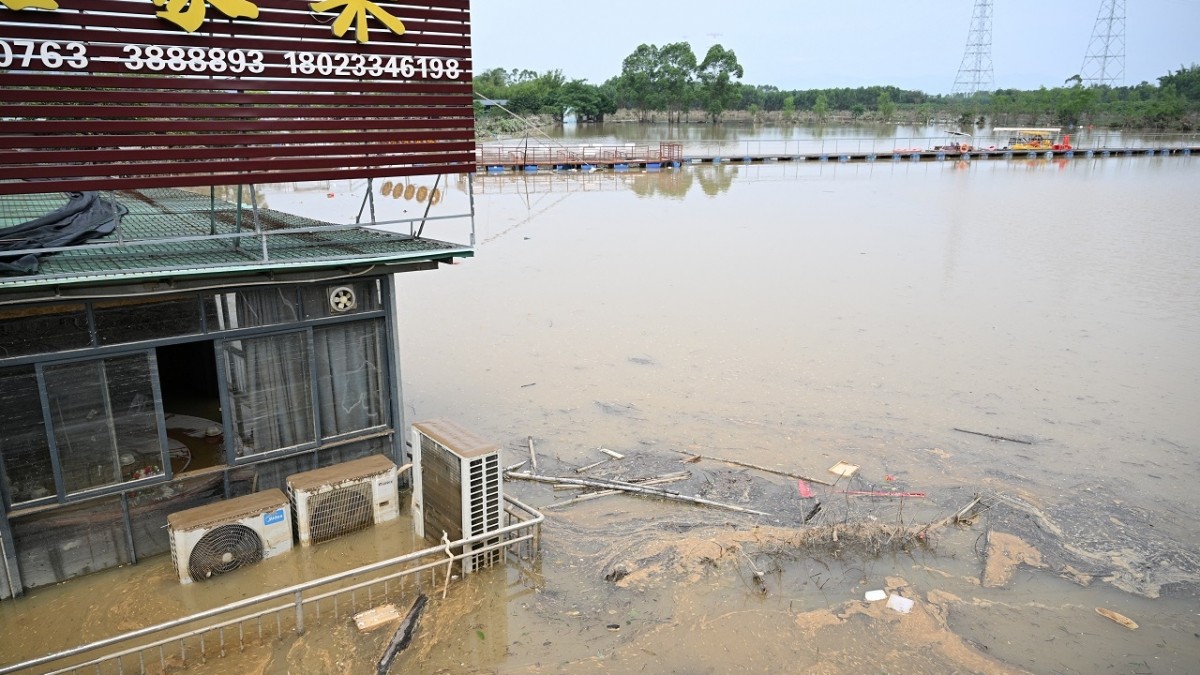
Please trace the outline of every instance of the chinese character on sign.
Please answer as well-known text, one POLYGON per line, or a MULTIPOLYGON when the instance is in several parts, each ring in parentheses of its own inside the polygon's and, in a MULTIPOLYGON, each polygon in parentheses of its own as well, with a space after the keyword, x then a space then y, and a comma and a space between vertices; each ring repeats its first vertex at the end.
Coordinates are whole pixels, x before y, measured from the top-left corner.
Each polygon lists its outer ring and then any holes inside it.
POLYGON ((406 29, 403 23, 373 2, 369 0, 321 0, 323 1, 310 3, 311 10, 318 13, 340 8, 340 13, 333 25, 334 36, 341 37, 350 29, 351 22, 355 22, 355 40, 360 43, 369 43, 369 35, 367 23, 368 14, 372 15, 386 26, 389 30, 398 35, 403 35, 406 29))
POLYGON ((36 9, 53 10, 58 9, 58 5, 56 0, 0 0, 0 4, 9 9, 16 10, 20 10, 30 8, 36 9))
POLYGON ((205 21, 207 5, 211 4, 214 8, 231 18, 257 18, 259 13, 258 7, 247 0, 153 0, 154 4, 165 9, 156 13, 159 17, 176 24, 188 32, 195 32, 205 21))

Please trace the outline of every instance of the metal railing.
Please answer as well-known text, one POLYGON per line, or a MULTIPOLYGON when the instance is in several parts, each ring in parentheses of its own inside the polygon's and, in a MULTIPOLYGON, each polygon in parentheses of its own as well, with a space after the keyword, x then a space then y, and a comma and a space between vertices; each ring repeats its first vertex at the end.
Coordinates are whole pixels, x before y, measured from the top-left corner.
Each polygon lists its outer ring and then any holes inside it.
MULTIPOLYGON (((701 157, 735 161, 745 158, 817 158, 823 156, 834 158, 843 155, 888 155, 896 153, 931 152, 936 148, 966 142, 976 151, 989 149, 998 150, 1008 144, 1008 135, 1000 136, 987 129, 971 137, 954 136, 932 130, 925 134, 902 136, 883 136, 861 137, 833 136, 826 138, 712 140, 692 139, 666 145, 681 149, 680 160, 701 157)), ((485 144, 476 149, 479 166, 524 164, 545 166, 559 163, 578 163, 582 160, 609 162, 626 160, 633 161, 669 161, 658 141, 646 140, 629 143, 588 143, 573 141, 551 145, 541 142, 529 142, 521 145, 505 144, 485 144)), ((1140 133, 1109 131, 1084 131, 1070 134, 1073 150, 1165 150, 1200 147, 1200 133, 1140 133)))
POLYGON ((682 146, 677 144, 646 141, 635 143, 573 143, 569 145, 551 145, 541 142, 518 144, 481 145, 475 153, 478 166, 505 165, 537 165, 599 163, 609 164, 625 162, 635 163, 677 161, 682 155, 682 146))
MULTIPOLYGON (((785 158, 875 154, 879 155, 931 151, 937 147, 965 142, 975 149, 1002 149, 1008 142, 1008 136, 1000 137, 988 132, 971 137, 956 137, 932 133, 924 135, 851 138, 847 137, 763 140, 689 141, 684 146, 685 157, 718 157, 734 160, 750 157, 768 157, 785 158)), ((1172 149, 1200 147, 1200 134, 1138 134, 1094 131, 1080 134, 1070 134, 1072 149, 1079 151, 1172 149)))
POLYGON ((540 549, 542 514, 512 497, 505 496, 506 527, 489 533, 444 544, 248 598, 177 619, 22 662, 0 667, 0 675, 25 671, 55 675, 63 673, 146 673, 150 663, 154 673, 187 666, 189 660, 223 657, 235 646, 239 652, 252 643, 263 644, 268 637, 282 638, 290 632, 299 635, 314 624, 355 613, 361 607, 370 608, 403 594, 427 588, 440 589, 448 583, 454 564, 497 550, 525 561, 534 558, 540 549))

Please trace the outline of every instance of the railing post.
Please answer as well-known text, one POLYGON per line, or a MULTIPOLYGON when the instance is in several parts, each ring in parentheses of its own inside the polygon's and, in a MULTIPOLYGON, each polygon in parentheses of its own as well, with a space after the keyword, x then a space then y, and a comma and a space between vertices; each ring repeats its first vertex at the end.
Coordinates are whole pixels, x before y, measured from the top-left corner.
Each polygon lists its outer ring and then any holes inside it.
POLYGON ((304 615, 302 595, 301 591, 298 590, 294 593, 296 617, 296 630, 298 635, 303 635, 304 631, 304 615))

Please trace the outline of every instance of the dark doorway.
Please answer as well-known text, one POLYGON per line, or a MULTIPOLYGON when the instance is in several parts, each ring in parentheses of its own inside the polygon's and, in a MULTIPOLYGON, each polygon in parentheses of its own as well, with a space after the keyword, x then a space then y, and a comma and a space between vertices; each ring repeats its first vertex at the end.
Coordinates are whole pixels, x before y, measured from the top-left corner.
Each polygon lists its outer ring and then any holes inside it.
POLYGON ((224 430, 221 409, 214 341, 206 340, 162 346, 156 349, 160 389, 162 397, 173 473, 178 474, 218 466, 225 464, 224 430))

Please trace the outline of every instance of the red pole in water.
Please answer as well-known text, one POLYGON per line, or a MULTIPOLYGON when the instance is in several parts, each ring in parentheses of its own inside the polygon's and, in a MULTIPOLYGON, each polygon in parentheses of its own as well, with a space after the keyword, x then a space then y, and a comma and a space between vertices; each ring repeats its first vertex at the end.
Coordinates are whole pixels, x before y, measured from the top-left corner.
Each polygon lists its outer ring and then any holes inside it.
POLYGON ((1072 147, 1070 141, 1070 134, 1065 134, 1063 140, 1063 146, 1065 150, 1069 150, 1073 148, 1072 147))

